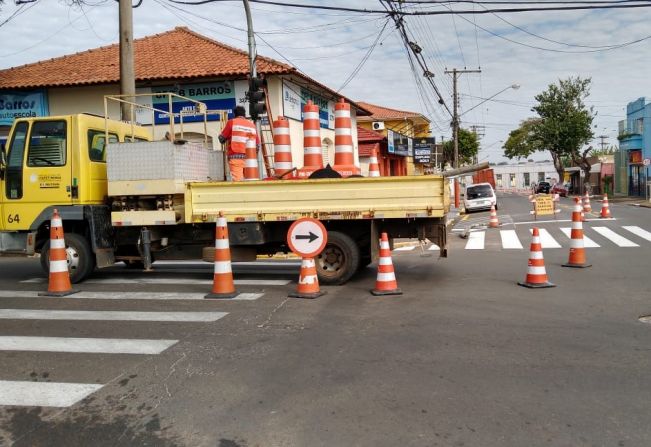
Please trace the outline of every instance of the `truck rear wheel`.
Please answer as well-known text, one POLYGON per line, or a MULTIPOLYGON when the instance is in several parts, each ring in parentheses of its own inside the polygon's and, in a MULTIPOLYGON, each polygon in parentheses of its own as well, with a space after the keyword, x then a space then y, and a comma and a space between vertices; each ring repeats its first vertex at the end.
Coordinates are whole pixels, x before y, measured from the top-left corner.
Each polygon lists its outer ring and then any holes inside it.
MULTIPOLYGON (((95 258, 88 242, 83 236, 73 233, 66 233, 65 237, 68 267, 71 282, 76 284, 82 281, 92 273, 95 267, 95 258)), ((50 241, 48 240, 43 247, 41 251, 40 258, 42 268, 47 275, 49 272, 49 255, 50 241)))
POLYGON ((349 280, 358 270, 360 262, 360 251, 358 246, 354 240, 346 234, 336 231, 328 232, 328 242, 324 250, 316 259, 316 267, 319 279, 322 284, 329 285, 336 285, 343 284, 349 280))

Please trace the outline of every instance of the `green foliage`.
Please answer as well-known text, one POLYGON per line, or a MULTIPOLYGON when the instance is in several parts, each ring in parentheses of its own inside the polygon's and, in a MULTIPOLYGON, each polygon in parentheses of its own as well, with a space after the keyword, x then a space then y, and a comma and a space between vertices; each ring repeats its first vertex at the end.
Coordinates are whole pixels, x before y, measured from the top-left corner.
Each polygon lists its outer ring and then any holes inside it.
MULTIPOLYGON (((477 134, 468 130, 460 128, 459 131, 459 164, 461 165, 471 163, 478 152, 479 148, 479 143, 477 134)), ((449 164, 452 166, 454 162, 454 145, 452 140, 444 141, 443 150, 444 162, 449 164)))
POLYGON ((535 152, 542 150, 541 143, 537 138, 535 133, 536 127, 539 124, 540 120, 536 118, 529 118, 521 123, 520 127, 510 132, 509 136, 504 145, 504 154, 508 159, 519 158, 525 158, 535 152))

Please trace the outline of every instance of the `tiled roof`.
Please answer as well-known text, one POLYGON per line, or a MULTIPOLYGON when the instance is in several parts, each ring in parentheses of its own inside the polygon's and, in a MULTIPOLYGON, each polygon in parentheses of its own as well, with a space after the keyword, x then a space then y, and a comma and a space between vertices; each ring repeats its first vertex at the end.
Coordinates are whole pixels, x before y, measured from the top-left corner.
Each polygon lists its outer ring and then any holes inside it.
POLYGON ((359 101, 356 103, 371 113, 371 116, 365 119, 368 120, 383 120, 396 119, 415 118, 419 118, 428 122, 430 121, 420 113, 401 110, 384 107, 365 102, 359 101))
POLYGON ((357 129, 357 136, 359 142, 377 142, 381 141, 385 139, 384 135, 380 133, 358 126, 357 129))
POLYGON ((359 143, 358 148, 359 157, 371 157, 373 154, 373 150, 377 154, 381 153, 380 152, 380 144, 378 143, 359 143))
MULTIPOLYGON (((170 31, 134 40, 134 52, 136 79, 140 81, 151 80, 194 78, 233 75, 245 75, 249 72, 247 53, 196 33, 185 27, 178 27, 170 31)), ((119 81, 119 44, 115 44, 4 70, 0 70, 0 89, 14 89, 114 83, 119 81)), ((289 65, 264 57, 258 57, 257 69, 260 73, 271 74, 295 73, 295 69, 289 65)))

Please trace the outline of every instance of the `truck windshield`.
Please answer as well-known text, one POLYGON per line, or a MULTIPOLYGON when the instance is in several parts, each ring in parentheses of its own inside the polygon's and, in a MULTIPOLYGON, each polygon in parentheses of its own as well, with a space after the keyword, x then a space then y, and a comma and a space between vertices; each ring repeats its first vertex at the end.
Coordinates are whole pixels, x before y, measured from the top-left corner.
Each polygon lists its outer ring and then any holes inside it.
POLYGON ((488 185, 479 185, 475 186, 467 187, 466 194, 468 199, 473 199, 489 197, 493 197, 492 188, 488 185))

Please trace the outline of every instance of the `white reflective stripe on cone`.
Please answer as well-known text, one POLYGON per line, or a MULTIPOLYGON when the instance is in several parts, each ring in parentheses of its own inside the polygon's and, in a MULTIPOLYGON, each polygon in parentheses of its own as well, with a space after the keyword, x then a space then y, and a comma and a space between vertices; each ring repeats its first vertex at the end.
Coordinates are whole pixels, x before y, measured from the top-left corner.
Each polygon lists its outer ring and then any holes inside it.
POLYGON ((391 273, 378 273, 377 277, 377 281, 393 281, 397 278, 395 278, 395 273, 393 272, 389 272, 391 273))
POLYGON ((380 265, 393 265, 390 257, 380 257, 378 263, 380 265))
POLYGON ((585 245, 583 239, 578 239, 572 238, 570 241, 570 248, 576 248, 574 249, 582 248, 580 249, 585 248, 585 245))
POLYGON ((350 110, 347 110, 344 109, 340 110, 335 110, 335 118, 350 118, 350 110))
POLYGON ((50 242, 50 249, 65 249, 65 240, 63 239, 51 239, 50 242))
POLYGON ((535 275, 546 275, 546 271, 544 266, 529 266, 528 269, 528 274, 535 275))
POLYGON ((315 284, 317 280, 317 277, 314 275, 308 275, 301 278, 299 278, 299 284, 315 284))
POLYGON ((315 263, 314 259, 303 259, 302 262, 302 267, 311 268, 311 267, 315 267, 315 263))
POLYGON ((572 225, 572 229, 578 230, 582 230, 583 229, 582 222, 578 221, 579 222, 574 222, 573 220, 572 225))
POLYGON ((304 137, 320 137, 320 130, 315 130, 308 129, 304 130, 304 137))
POLYGON ((352 135, 352 131, 350 127, 340 127, 335 129, 335 135, 342 135, 347 136, 352 135))
POLYGON ((293 167, 291 162, 275 162, 274 165, 275 169, 292 169, 293 167))
POLYGON ((67 272, 68 270, 68 264, 66 260, 57 260, 53 261, 50 261, 49 267, 49 271, 50 273, 54 273, 67 272))
POLYGON ((380 177, 380 173, 377 171, 370 171, 368 176, 371 177, 380 177))
POLYGON ((222 227, 226 227, 227 225, 227 219, 224 217, 218 217, 217 220, 217 226, 222 227))
POLYGON ((227 239, 216 239, 215 242, 215 248, 218 249, 228 249, 229 247, 229 240, 227 239))
POLYGON ((305 147, 304 150, 304 154, 313 155, 321 155, 322 151, 322 148, 320 147, 305 147))
POLYGON ((383 249, 390 249, 389 242, 387 241, 380 241, 380 248, 383 249))
POLYGON ((532 251, 531 253, 530 251, 530 255, 529 259, 543 259, 543 255, 542 251, 532 251))
POLYGON ((257 161, 257 159, 245 159, 245 167, 250 168, 255 168, 258 166, 257 161))
POLYGON ((281 126, 283 127, 274 127, 274 133, 277 135, 289 135, 290 133, 289 128, 287 127, 281 126))
POLYGON ((52 219, 51 220, 51 226, 54 227, 62 227, 62 220, 59 218, 54 218, 52 219))
POLYGON ((532 239, 532 244, 540 244, 540 237, 538 236, 534 236, 532 239))
POLYGON ((291 151, 291 147, 288 145, 284 145, 276 144, 274 147, 274 153, 290 153, 291 151))
POLYGON ((214 273, 217 274, 229 273, 232 271, 231 268, 231 262, 229 261, 215 261, 214 264, 214 273))
POLYGON ((306 120, 316 120, 320 119, 319 114, 318 112, 308 111, 307 112, 303 112, 303 119, 306 120))
POLYGON ((370 164, 378 164, 378 161, 376 157, 370 157, 369 165, 370 164))
POLYGON ((353 153, 353 146, 351 145, 336 145, 335 148, 335 152, 338 153, 353 153))

